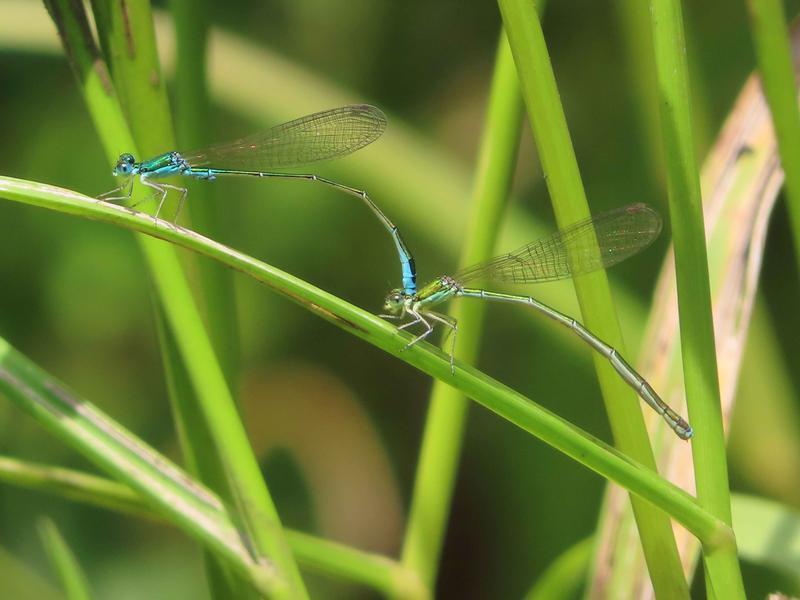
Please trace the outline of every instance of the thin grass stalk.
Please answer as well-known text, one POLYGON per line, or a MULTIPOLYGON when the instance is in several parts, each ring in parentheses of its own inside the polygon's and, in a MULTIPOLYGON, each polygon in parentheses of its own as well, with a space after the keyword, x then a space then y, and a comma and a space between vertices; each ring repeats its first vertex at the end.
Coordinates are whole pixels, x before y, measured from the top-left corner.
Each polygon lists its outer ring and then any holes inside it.
MULTIPOLYGON (((206 79, 210 2, 206 0, 170 0, 170 6, 175 29, 176 53, 175 83, 176 127, 179 148, 198 148, 213 142, 214 120, 211 115, 206 79)), ((229 385, 233 390, 238 379, 239 347, 238 323, 232 277, 230 272, 212 261, 197 260, 198 270, 207 327, 229 385)), ((204 185, 200 182, 188 182, 189 198, 186 208, 194 227, 215 239, 227 238, 227 213, 216 199, 214 186, 204 185)))
MULTIPOLYGON (((532 4, 526 0, 498 0, 521 83, 529 118, 558 223, 562 227, 588 217, 590 213, 540 22, 532 4)), ((656 465, 645 427, 639 399, 602 356, 593 353, 594 362, 617 448, 655 472, 656 465)), ((688 586, 684 577, 674 537, 668 516, 632 496, 631 501, 651 579, 656 593, 668 597, 688 597, 688 586)), ((585 325, 607 343, 624 354, 624 345, 605 271, 600 271, 577 279, 574 283, 585 325)))
POLYGON ((151 518, 156 514, 151 507, 144 502, 143 498, 126 485, 111 480, 87 473, 52 465, 41 464, 8 456, 0 456, 0 479, 3 483, 56 496, 65 499, 117 512, 126 515, 151 518))
POLYGON ((785 175, 785 187, 796 258, 796 268, 800 268, 800 115, 797 102, 797 92, 791 47, 783 5, 779 0, 748 0, 753 38, 765 96, 771 110, 780 155, 785 175))
MULTIPOLYGON (((198 148, 210 142, 211 119, 205 75, 210 3, 205 1, 172 0, 170 4, 175 31, 177 65, 175 71, 175 90, 178 148, 198 148)), ((215 262, 200 258, 196 261, 206 326, 229 389, 236 389, 238 378, 239 339, 232 277, 230 271, 215 262)), ((190 470, 215 489, 226 490, 225 471, 210 441, 212 436, 204 420, 197 415, 192 396, 181 392, 191 388, 187 385, 175 385, 170 397, 175 421, 184 456, 189 457, 190 470)), ((196 182, 185 182, 191 199, 184 208, 184 219, 190 214, 193 225, 215 238, 225 238, 223 212, 219 203, 215 201, 214 187, 196 182)), ((242 597, 247 592, 229 569, 206 552, 206 570, 211 593, 216 598, 242 597)), ((159 327, 163 349, 168 344, 175 347, 166 328, 159 327)))
POLYGON ((651 32, 648 26, 649 21, 648 6, 639 0, 620 0, 613 3, 613 8, 620 32, 620 37, 624 50, 627 80, 632 91, 636 121, 642 132, 640 141, 646 154, 647 164, 654 179, 662 182, 664 175, 663 161, 660 154, 658 122, 658 101, 655 80, 655 65, 651 50, 652 46, 651 32))
MULTIPOLYGON (((351 547, 297 531, 287 530, 286 535, 288 543, 301 565, 334 578, 361 584, 385 595, 411 599, 424 599, 430 595, 415 575, 395 561, 383 556, 361 551, 351 547)), ((154 520, 163 520, 163 516, 152 508, 143 497, 127 485, 83 472, 0 456, 0 481, 26 489, 42 492, 91 506, 103 508, 125 515, 154 520)))
POLYGON ((38 523, 39 534, 51 564, 58 577, 67 600, 90 600, 92 596, 90 592, 89 584, 85 574, 71 549, 53 521, 48 518, 41 518, 38 523))
MULTIPOLYGON (((402 563, 417 573, 428 586, 434 587, 451 504, 467 415, 468 401, 460 392, 438 380, 432 390, 428 415, 424 432, 402 554, 402 563)), ((461 266, 484 260, 492 254, 501 217, 509 195, 521 130, 522 100, 506 35, 502 31, 499 42, 474 187, 472 215, 462 255, 461 266)), ((466 302, 452 309, 449 314, 459 321, 459 330, 454 355, 467 362, 474 362, 477 357, 485 308, 482 303, 466 302)))
MULTIPOLYGON (((696 432, 692 445, 698 501, 705 508, 727 524, 731 524, 730 498, 721 410, 704 227, 699 174, 694 152, 685 46, 681 6, 679 0, 651 0, 651 21, 660 94, 662 135, 669 193, 670 219, 673 233, 684 380, 689 415, 696 432)), ((735 541, 725 540, 719 547, 703 545, 708 595, 720 598, 744 598, 744 589, 736 554, 735 541)))

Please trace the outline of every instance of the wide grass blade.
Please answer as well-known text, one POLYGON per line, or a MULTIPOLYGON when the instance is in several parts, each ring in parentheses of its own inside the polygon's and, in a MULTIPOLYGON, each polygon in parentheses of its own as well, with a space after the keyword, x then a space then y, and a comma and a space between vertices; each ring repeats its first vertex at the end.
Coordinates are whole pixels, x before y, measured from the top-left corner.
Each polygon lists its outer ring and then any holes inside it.
MULTIPOLYGON (((689 93, 688 72, 682 12, 680 0, 651 0, 651 19, 661 111, 662 141, 667 171, 670 213, 674 247, 684 381, 690 420, 696 432, 692 445, 696 485, 699 502, 723 521, 730 524, 730 493, 721 410, 707 256, 699 174, 695 156, 689 93)), ((734 542, 728 540, 721 544, 704 547, 708 593, 719 598, 743 598, 744 590, 734 542)))
MULTIPOLYGON (((783 177, 777 158, 775 141, 766 104, 757 77, 752 75, 745 85, 703 166, 702 184, 710 266, 710 279, 722 399, 722 412, 726 430, 732 412, 760 274, 770 215, 777 200, 783 177)), ((643 347, 644 374, 679 410, 686 404, 682 374, 674 261, 668 258, 659 277, 656 297, 643 347)), ((622 511, 624 496, 612 488, 607 501, 609 508, 599 546, 593 589, 600 595, 625 596, 642 594, 649 584, 641 564, 632 566, 621 575, 610 566, 619 563, 629 546, 636 543, 637 534, 622 511), (602 575, 614 572, 613 583, 602 575)), ((655 443, 661 469, 674 473, 673 481, 685 489, 694 489, 694 480, 688 448, 661 434, 655 443)), ((699 548, 692 537, 677 534, 686 572, 693 571, 699 548)), ((657 431, 661 424, 650 418, 649 423, 657 431)))
MULTIPOLYGON (((498 0, 520 79, 529 119, 558 224, 561 229, 590 217, 590 211, 540 22, 532 3, 526 0, 498 0)), ((594 352, 593 359, 615 443, 621 450, 655 472, 656 465, 645 427, 640 400, 603 357, 594 352)), ((688 596, 688 586, 684 577, 669 518, 649 505, 632 496, 632 504, 648 568, 656 593, 668 597, 688 596)), ((605 271, 598 271, 573 280, 585 327, 625 356, 625 347, 605 271)))

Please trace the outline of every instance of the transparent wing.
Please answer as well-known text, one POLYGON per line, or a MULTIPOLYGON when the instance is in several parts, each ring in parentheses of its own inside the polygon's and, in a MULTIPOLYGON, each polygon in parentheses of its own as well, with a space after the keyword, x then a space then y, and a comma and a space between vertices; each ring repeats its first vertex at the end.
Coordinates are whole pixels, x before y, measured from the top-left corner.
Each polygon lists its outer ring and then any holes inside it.
POLYGON ((453 277, 459 284, 478 279, 524 283, 542 282, 567 278, 612 266, 637 253, 651 244, 661 231, 662 222, 658 213, 645 204, 639 203, 619 208, 576 223, 547 237, 528 244, 513 252, 493 258, 465 269, 453 277))
POLYGON ((350 105, 313 114, 273 127, 265 131, 234 141, 180 154, 193 167, 208 167, 265 171, 302 165, 341 157, 351 153, 373 142, 384 132, 387 122, 384 113, 378 108, 368 105, 350 105))

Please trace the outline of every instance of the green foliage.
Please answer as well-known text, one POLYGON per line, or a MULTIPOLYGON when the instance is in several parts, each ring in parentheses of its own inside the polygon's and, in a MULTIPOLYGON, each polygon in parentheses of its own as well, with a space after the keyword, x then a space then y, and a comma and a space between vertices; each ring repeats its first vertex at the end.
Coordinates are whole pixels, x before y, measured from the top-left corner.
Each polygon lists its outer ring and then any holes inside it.
MULTIPOLYGON (((403 549, 403 563, 418 573, 426 584, 431 586, 435 580, 457 472, 468 408, 467 399, 455 389, 437 380, 431 394, 430 405, 417 468, 416 480, 403 549)), ((502 32, 498 47, 486 119, 474 185, 472 214, 460 263, 464 267, 488 259, 492 255, 500 221, 507 203, 521 130, 522 104, 518 81, 506 35, 502 32)), ((451 316, 457 320, 461 329, 453 353, 461 360, 473 362, 478 355, 481 332, 486 307, 479 303, 462 303, 452 310, 451 316)))
POLYGON ((64 592, 68 600, 88 600, 92 597, 84 574, 74 555, 53 521, 44 517, 39 522, 39 531, 43 544, 46 549, 54 570, 58 575, 64 592))
MULTIPOLYGON (((562 227, 591 216, 587 199, 540 22, 532 5, 524 0, 500 0, 499 3, 519 74, 534 139, 537 145, 557 221, 562 227)), ((655 472, 655 461, 635 394, 601 356, 596 354, 593 358, 616 446, 655 472)), ((650 575, 656 593, 668 597, 686 596, 688 592, 669 518, 634 496, 632 505, 650 575)), ((625 348, 607 277, 604 270, 577 278, 574 282, 583 320, 588 328, 624 355, 625 348)))
MULTIPOLYGON (((690 104, 689 79, 682 11, 680 0, 652 0, 651 17, 659 94, 661 128, 669 194, 670 218, 673 233, 684 380, 690 420, 698 433, 699 441, 693 445, 693 459, 699 504, 730 525, 730 497, 722 418, 705 234, 699 170, 695 155, 690 104)), ((734 542, 723 543, 716 547, 703 546, 708 596, 720 598, 744 598, 744 590, 734 542)))
MULTIPOLYGON (((696 165, 753 66, 745 2, 721 14, 712 7, 668 1, 654 0, 652 27, 640 2, 621 2, 614 8, 551 3, 541 27, 530 2, 469 3, 309 2, 168 3, 174 27, 144 3, 93 3, 100 51, 90 43, 68 45, 79 83, 72 82, 52 22, 37 3, 7 0, 0 25, 0 104, 6 117, 0 156, 0 198, 0 259, 0 313, 2 393, 34 418, 0 402, 0 479, 3 483, 1 570, 9 588, 55 598, 58 592, 35 575, 51 571, 31 524, 46 513, 63 527, 97 597, 134 598, 153 588, 171 597, 194 597, 204 585, 214 597, 243 597, 255 588, 270 596, 355 597, 363 585, 383 595, 408 598, 571 594, 594 581, 590 542, 573 543, 615 523, 601 503, 602 484, 612 480, 631 492, 650 573, 620 563, 610 578, 648 578, 663 596, 687 594, 669 520, 680 523, 703 543, 705 578, 716 598, 742 596, 728 510, 731 488, 775 497, 780 502, 734 500, 734 525, 741 557, 781 574, 791 567, 792 539, 771 553, 781 523, 792 524, 798 495, 775 482, 793 481, 799 444, 781 444, 766 470, 740 452, 726 466, 716 383, 696 165), (315 110, 363 100, 380 105, 391 117, 385 138, 351 158, 313 170, 366 190, 397 223, 414 252, 422 279, 521 244, 579 215, 642 199, 670 212, 670 225, 659 246, 609 273, 578 284, 577 302, 569 282, 527 291, 584 321, 633 360, 650 307, 652 283, 670 236, 676 243, 682 333, 698 499, 657 475, 637 401, 627 388, 577 341, 527 312, 461 301, 451 308, 460 325, 455 376, 442 352, 424 343, 403 352, 409 337, 374 315, 398 274, 392 243, 359 203, 302 183, 220 181, 192 186, 184 221, 199 235, 90 198, 112 186, 108 164, 123 150, 143 155, 230 138, 315 110), (63 413, 64 383, 76 390, 67 396, 90 413, 63 413), (511 41, 491 62, 502 16, 511 41), (659 95, 670 109, 662 122, 666 147, 656 139, 659 95), (520 122, 524 94, 536 149, 520 122), (88 459, 114 481, 82 472, 88 459), (557 223, 545 216, 548 191, 557 223), (598 440, 610 438, 604 407, 617 450, 598 440), (468 411, 466 397, 489 409, 468 411), (430 398, 423 374, 435 379, 430 398)), ((796 310, 785 301, 799 294, 786 219, 774 219, 758 310, 766 314, 747 352, 757 363, 768 349, 768 368, 743 369, 744 388, 781 396, 796 409, 798 381, 787 366, 800 349, 796 310)), ((771 88, 784 161, 790 160, 793 87, 786 80, 785 39, 767 35, 783 22, 753 20, 758 62, 771 88)), ((84 579, 55 528, 45 525, 47 546, 64 582, 84 579)), ((67 0, 47 2, 64 40, 89 39, 67 0)), ((741 448, 754 448, 765 433, 747 423, 736 429, 741 448)), ((770 588, 745 571, 746 590, 770 588)), ((641 554, 639 539, 614 558, 641 554)), ((796 424, 764 419, 786 427, 783 437, 796 435, 796 424)), ((753 15, 777 4, 752 0, 753 15)))

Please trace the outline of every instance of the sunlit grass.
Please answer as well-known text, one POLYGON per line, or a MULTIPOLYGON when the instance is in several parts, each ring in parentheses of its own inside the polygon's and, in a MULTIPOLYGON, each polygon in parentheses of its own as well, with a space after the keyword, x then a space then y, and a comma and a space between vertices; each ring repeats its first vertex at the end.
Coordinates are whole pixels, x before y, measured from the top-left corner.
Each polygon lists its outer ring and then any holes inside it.
MULTIPOLYGON (((351 213, 341 214, 322 205, 317 218, 290 221, 290 209, 278 214, 237 203, 229 187, 215 184, 191 191, 192 223, 208 237, 158 225, 146 216, 95 203, 77 192, 37 184, 48 177, 0 178, 0 196, 27 204, 135 231, 155 281, 152 293, 158 307, 149 326, 160 343, 166 382, 156 374, 153 389, 168 389, 176 432, 171 423, 147 424, 180 440, 183 463, 191 473, 219 492, 229 514, 255 544, 249 550, 271 567, 275 564, 278 584, 266 583, 262 591, 287 596, 301 596, 303 586, 315 594, 315 580, 304 567, 301 580, 293 563, 324 573, 335 582, 356 582, 393 597, 425 597, 459 586, 440 576, 453 572, 448 545, 464 537, 463 512, 475 493, 492 488, 479 524, 468 528, 480 552, 500 556, 492 536, 503 536, 503 560, 482 560, 490 586, 538 590, 530 575, 540 572, 557 548, 566 552, 540 579, 545 588, 565 593, 585 578, 592 591, 618 594, 652 584, 661 595, 685 595, 692 568, 681 568, 673 540, 670 516, 703 543, 707 582, 721 581, 726 598, 742 595, 727 510, 730 501, 717 391, 706 384, 715 378, 708 289, 738 281, 728 268, 739 263, 725 253, 730 248, 761 253, 766 214, 751 219, 760 226, 750 234, 728 215, 728 223, 709 234, 709 259, 705 258, 696 159, 689 151, 698 133, 691 126, 686 66, 679 63, 683 34, 676 2, 656 1, 653 31, 661 81, 658 90, 641 76, 648 63, 641 45, 652 36, 628 35, 627 58, 640 80, 634 94, 645 105, 659 89, 676 112, 666 113, 664 154, 647 147, 648 158, 636 163, 659 173, 659 161, 666 161, 683 330, 680 342, 669 327, 675 309, 665 299, 672 291, 673 279, 662 283, 657 298, 650 302, 632 291, 633 286, 602 281, 579 283, 580 312, 568 286, 543 286, 530 292, 585 322, 631 359, 642 333, 640 325, 649 311, 652 328, 643 369, 653 370, 660 391, 682 396, 678 344, 688 362, 687 393, 696 434, 693 444, 700 503, 666 480, 684 482, 692 468, 673 457, 687 454, 685 445, 662 465, 673 441, 661 422, 651 433, 661 475, 656 474, 638 403, 615 375, 600 367, 601 386, 614 439, 622 454, 587 435, 568 421, 579 421, 604 432, 605 418, 595 418, 602 402, 589 372, 589 350, 535 318, 497 310, 485 342, 479 345, 481 303, 455 303, 463 329, 457 354, 462 361, 451 375, 446 356, 428 344, 402 351, 409 338, 376 316, 381 292, 364 302, 364 290, 391 283, 397 267, 381 263, 389 253, 371 247, 381 236, 344 225, 351 213), (294 360, 317 362, 354 387, 373 419, 399 476, 412 490, 404 551, 385 557, 336 543, 319 510, 321 538, 284 529, 276 519, 288 512, 281 502, 285 484, 248 444, 238 406, 241 382, 252 376, 254 362, 272 362, 272 376, 294 360), (585 499, 568 496, 576 488, 561 463, 535 441, 542 441, 632 493, 639 531, 621 524, 619 537, 602 536, 616 527, 621 512, 612 496, 601 518, 594 566, 587 569, 588 543, 573 549, 571 544, 593 526, 597 495, 587 494, 585 499), (265 240, 272 235, 283 247, 295 250, 288 271, 300 272, 314 260, 317 271, 299 278, 217 242, 265 240), (481 411, 474 430, 465 434, 466 396, 515 426, 502 441, 486 436, 486 411, 481 411), (427 392, 423 374, 435 379, 428 429, 421 440, 416 436, 427 392), (529 531, 539 538, 534 568, 516 572, 512 556, 530 555, 529 531), (239 231, 220 227, 225 218, 245 207, 248 215, 269 216, 269 223, 239 218, 239 231), (294 322, 284 319, 290 305, 247 283, 256 280, 306 309, 292 313, 294 322), (523 337, 507 325, 519 319, 536 323, 523 337), (231 281, 247 291, 247 301, 236 300, 231 281), (410 461, 420 452, 417 480, 412 482, 410 461), (314 275, 335 269, 321 285, 312 285, 314 275), (335 325, 334 329, 306 317, 307 311, 335 325), (462 496, 454 484, 458 475, 470 493, 462 496), (265 493, 262 470, 280 510, 265 493), (639 562, 639 549, 643 542, 649 569, 639 562), (558 417, 530 400, 531 396, 567 419, 558 417), (539 535, 551 525, 564 535, 539 535), (513 540, 502 525, 515 521, 513 540), (491 474, 480 469, 481 461, 492 462, 491 474), (239 346, 248 348, 240 371, 239 346), (513 382, 524 394, 503 385, 498 380, 513 382), (401 438, 411 448, 398 452, 401 438), (482 446, 480 460, 469 454, 482 446), (250 277, 232 276, 229 267, 250 277), (239 319, 245 324, 239 340, 239 319)), ((551 67, 544 36, 529 2, 499 2, 513 42, 516 65, 502 51, 494 67, 495 89, 486 112, 483 148, 474 168, 475 190, 469 193, 472 168, 430 140, 444 135, 429 115, 414 114, 407 101, 388 100, 385 90, 394 87, 387 74, 382 77, 390 128, 383 140, 351 159, 324 168, 344 182, 368 189, 411 241, 423 279, 454 268, 459 248, 465 247, 462 263, 518 246, 550 230, 528 215, 529 189, 517 189, 518 198, 509 198, 518 135, 520 92, 515 87, 514 65, 521 77, 538 152, 559 224, 594 211, 612 194, 617 205, 640 200, 658 204, 658 198, 641 198, 634 193, 632 165, 614 165, 619 172, 611 191, 586 174, 595 156, 614 156, 614 147, 638 135, 623 131, 606 132, 604 141, 586 152, 585 119, 575 107, 602 115, 599 92, 596 98, 570 96, 569 77, 592 76, 594 57, 585 57, 578 71, 560 53, 571 45, 546 30, 547 46, 556 59, 551 67), (392 108, 428 129, 421 134, 390 113, 392 108), (500 207, 510 201, 505 222, 499 218, 500 207)), ((110 160, 122 150, 142 150, 144 156, 178 145, 200 145, 216 139, 212 115, 233 113, 262 128, 280 120, 355 101, 370 100, 331 84, 300 62, 287 60, 254 42, 252 35, 212 29, 208 81, 213 107, 205 103, 202 35, 212 11, 194 11, 195 4, 175 0, 170 8, 178 20, 174 38, 170 21, 160 18, 158 38, 152 32, 150 11, 134 11, 128 24, 141 52, 130 56, 118 7, 98 17, 100 40, 108 57, 121 104, 110 94, 102 70, 86 68, 94 59, 76 50, 71 58, 83 66, 78 84, 110 160), (175 113, 185 140, 175 142, 164 83, 174 81, 175 113), (158 75, 157 39, 165 71, 158 75), (177 62, 170 41, 177 41, 177 62)), ((488 88, 489 62, 471 64, 459 91, 413 90, 417 97, 450 98, 439 127, 474 124, 483 109, 469 99, 469 90, 488 88)), ((229 573, 227 567, 237 561, 194 532, 179 514, 166 518, 203 543, 220 561, 206 564, 210 589, 217 598, 244 594, 256 580, 239 564, 229 573)), ((106 482, 76 478, 76 485, 87 484, 76 497, 61 488, 49 491, 91 504, 93 501, 120 513, 137 512, 142 498, 134 488, 105 488, 106 482), (119 506, 108 500, 119 492, 123 498, 119 506)), ((20 311, 19 328, 2 333, 41 365, 73 382, 76 377, 19 333, 49 330, 47 321, 35 325, 20 311)), ((70 539, 70 530, 60 544, 51 527, 46 541, 58 551, 65 590, 82 564, 92 578, 94 563, 82 559, 80 540, 70 539), (71 546, 77 563, 63 550, 71 546)), ((37 38, 36 28, 0 25, 0 48, 32 48, 34 52, 53 52, 47 37, 37 38)), ((753 194, 763 149, 756 141, 736 164, 734 188, 743 195, 753 194)), ((739 336, 732 342, 742 347, 750 309, 743 311, 744 322, 731 325, 737 318, 725 312, 720 328, 722 341, 739 336)), ((247 202, 263 208, 284 187, 243 187, 247 202)), ((537 161, 524 141, 517 177, 524 171, 526 185, 539 179, 537 161)), ((720 363, 723 392, 736 384, 739 359, 720 363)), ((774 556, 759 555, 748 543, 756 537, 745 528, 736 535, 753 560, 774 563, 774 556)), ((630 18, 628 34, 647 16, 638 7, 619 5, 621 19, 630 18)), ((636 106, 641 125, 653 134, 655 106, 636 106)), ((83 349, 72 340, 55 338, 50 346, 55 353, 67 346, 78 362, 83 349)), ((301 4, 275 19, 288 21, 310 15, 301 4)), ((16 485, 47 491, 36 477, 13 481, 16 485)), ((777 61, 766 51, 759 58, 766 77, 777 61)), ((281 384, 259 377, 260 387, 280 396, 281 384)), ((130 374, 116 372, 112 378, 98 372, 95 383, 118 382, 130 374)), ((129 397, 108 386, 105 394, 130 405, 129 397)), ((317 215, 317 206, 305 202, 296 214, 317 215)), ((462 129, 459 140, 478 139, 477 129, 462 129)), ((336 428, 329 413, 307 416, 336 428)), ((752 287, 740 287, 730 294, 752 299, 752 287)), ((15 248, 26 247, 11 228, 6 232, 15 248)), ((347 472, 335 473, 336 486, 348 487, 347 472)), ((28 293, 22 277, 10 297, 28 293)), ((775 507, 748 515, 790 514, 775 507)), ((783 83, 784 111, 794 89, 783 83)), ((326 502, 319 490, 307 490, 313 502, 326 502)), ((299 470, 319 467, 305 455, 299 470)), ((39 134, 46 142, 55 128, 42 126, 39 134)), ((642 276, 648 261, 627 268, 642 276)), ((54 221, 63 232, 74 219, 54 221)), ((771 200, 775 181, 762 186, 771 200)), ((77 437, 66 433, 65 442, 76 447, 77 437)), ((312 385, 303 392, 326 395, 312 385)), ((249 392, 248 403, 264 400, 249 392)), ((705 83, 696 70, 691 81, 705 83)), ((359 510, 357 497, 347 509, 359 510)), ((8 396, 24 391, 10 386, 8 396)), ((97 171, 107 178, 105 163, 97 171)))

